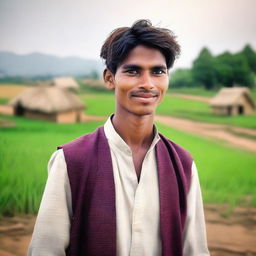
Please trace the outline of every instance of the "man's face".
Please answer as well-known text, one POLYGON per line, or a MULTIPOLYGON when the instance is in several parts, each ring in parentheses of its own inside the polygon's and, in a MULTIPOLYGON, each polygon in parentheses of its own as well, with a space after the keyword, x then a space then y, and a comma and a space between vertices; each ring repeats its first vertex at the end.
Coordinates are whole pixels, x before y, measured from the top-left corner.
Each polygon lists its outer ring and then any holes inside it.
POLYGON ((164 55, 159 50, 139 45, 130 51, 127 57, 119 66, 116 73, 112 78, 112 86, 115 91, 116 101, 116 113, 140 115, 153 115, 157 106, 161 102, 168 87, 169 76, 164 55))

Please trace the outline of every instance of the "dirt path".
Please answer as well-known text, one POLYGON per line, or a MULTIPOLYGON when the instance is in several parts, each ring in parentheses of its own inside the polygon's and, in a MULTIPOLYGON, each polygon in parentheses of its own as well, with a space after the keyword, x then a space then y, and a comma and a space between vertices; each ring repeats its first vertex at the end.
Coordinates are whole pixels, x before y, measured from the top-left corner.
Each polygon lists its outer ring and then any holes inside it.
MULTIPOLYGON (((208 138, 218 139, 223 141, 233 147, 235 147, 253 152, 256 152, 256 130, 251 129, 247 128, 238 127, 234 127, 230 125, 215 124, 199 122, 194 121, 186 119, 177 118, 168 116, 156 116, 155 120, 161 123, 180 130, 198 135, 199 134, 208 138), (255 137, 255 140, 248 138, 241 136, 248 136, 255 137)), ((82 121, 86 122, 91 121, 103 121, 107 119, 107 117, 101 116, 96 116, 84 115, 82 121)))
POLYGON ((252 208, 238 207, 234 209, 229 217, 224 217, 229 210, 227 207, 220 205, 206 205, 205 210, 207 231, 208 243, 209 247, 212 256, 229 256, 244 255, 249 256, 256 255, 256 208, 252 208))
MULTIPOLYGON (((256 208, 243 208, 239 207, 234 209, 229 217, 223 217, 228 210, 225 206, 217 205, 206 205, 205 209, 208 243, 210 251, 212 256, 234 256, 238 255, 245 256, 252 256, 256 255, 256 231, 255 227, 256 221, 256 208)), ((34 223, 36 218, 32 216, 20 216, 18 217, 6 218, 0 219, 0 256, 22 256, 26 255, 27 248, 30 241, 34 223)))
POLYGON ((198 122, 190 120, 177 118, 168 116, 155 116, 155 120, 161 123, 180 130, 191 133, 204 136, 210 138, 218 139, 223 141, 230 145, 235 147, 253 152, 256 152, 256 138, 255 140, 235 135, 234 133, 238 133, 252 136, 256 136, 256 130, 245 128, 233 127, 229 125, 214 124, 208 123, 198 122))
POLYGON ((31 238, 31 234, 34 226, 35 218, 34 216, 20 216, 18 217, 14 217, 4 218, 0 219, 0 256, 22 256, 26 255, 27 248, 31 238))

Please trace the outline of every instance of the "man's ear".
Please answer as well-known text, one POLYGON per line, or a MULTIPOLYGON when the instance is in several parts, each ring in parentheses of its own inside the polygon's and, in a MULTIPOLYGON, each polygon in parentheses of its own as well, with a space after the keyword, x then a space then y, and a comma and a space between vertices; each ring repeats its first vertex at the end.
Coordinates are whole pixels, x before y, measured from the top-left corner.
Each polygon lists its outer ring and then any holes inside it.
POLYGON ((106 89, 113 90, 115 89, 114 76, 110 70, 106 69, 103 72, 103 76, 105 84, 105 86, 108 88, 106 89))

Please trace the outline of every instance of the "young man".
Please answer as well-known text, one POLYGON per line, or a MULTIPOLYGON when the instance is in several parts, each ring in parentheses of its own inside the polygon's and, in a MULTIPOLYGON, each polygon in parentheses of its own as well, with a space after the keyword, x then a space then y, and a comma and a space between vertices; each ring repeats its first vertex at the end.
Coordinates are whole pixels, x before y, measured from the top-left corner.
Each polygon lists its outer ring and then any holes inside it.
POLYGON ((106 62, 104 77, 107 87, 115 91, 116 106, 115 112, 107 121, 104 126, 99 128, 93 133, 81 137, 59 148, 53 155, 49 163, 49 175, 39 212, 28 254, 49 256, 54 255, 121 256, 204 256, 209 255, 207 247, 203 209, 200 189, 196 167, 188 152, 159 133, 153 123, 156 108, 163 98, 168 87, 169 70, 178 54, 180 49, 171 31, 153 26, 148 20, 139 20, 131 27, 118 28, 106 39, 101 51, 101 56, 106 62))

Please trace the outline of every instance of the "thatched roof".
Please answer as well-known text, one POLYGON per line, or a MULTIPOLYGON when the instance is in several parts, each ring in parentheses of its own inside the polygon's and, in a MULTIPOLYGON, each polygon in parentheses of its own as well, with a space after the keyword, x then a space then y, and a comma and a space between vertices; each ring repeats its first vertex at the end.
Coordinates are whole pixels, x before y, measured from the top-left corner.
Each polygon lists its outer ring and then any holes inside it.
POLYGON ((57 77, 53 79, 52 85, 56 86, 56 87, 68 89, 70 88, 71 89, 79 89, 79 86, 75 79, 71 77, 57 77))
POLYGON ((106 89, 105 84, 103 80, 89 79, 84 79, 82 80, 83 84, 85 84, 91 87, 95 87, 102 88, 106 89))
POLYGON ((26 90, 16 97, 9 102, 10 105, 15 106, 19 105, 26 109, 48 113, 53 113, 66 111, 78 109, 82 109, 85 107, 83 102, 79 98, 78 96, 65 89, 61 89, 56 87, 48 86, 36 86, 38 87, 33 87, 26 90))
POLYGON ((255 104, 248 88, 242 87, 235 87, 231 88, 222 88, 218 93, 212 100, 211 98, 210 105, 213 106, 225 106, 236 105, 238 104, 241 97, 245 97, 252 106, 254 108, 255 108, 255 104))

